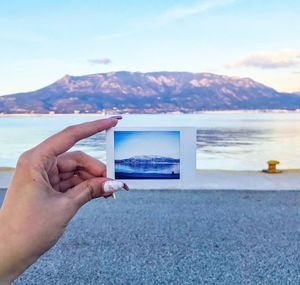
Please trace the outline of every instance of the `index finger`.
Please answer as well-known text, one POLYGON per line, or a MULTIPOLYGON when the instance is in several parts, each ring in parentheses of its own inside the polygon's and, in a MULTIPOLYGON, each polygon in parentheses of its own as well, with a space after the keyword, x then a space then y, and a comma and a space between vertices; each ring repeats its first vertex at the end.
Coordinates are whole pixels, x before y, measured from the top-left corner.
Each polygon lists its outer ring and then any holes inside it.
POLYGON ((37 146, 42 152, 47 154, 56 156, 65 152, 71 148, 78 141, 93 135, 97 133, 107 129, 113 127, 117 124, 118 120, 123 118, 120 116, 114 116, 109 118, 97 120, 76 125, 70 126, 48 138, 37 146))

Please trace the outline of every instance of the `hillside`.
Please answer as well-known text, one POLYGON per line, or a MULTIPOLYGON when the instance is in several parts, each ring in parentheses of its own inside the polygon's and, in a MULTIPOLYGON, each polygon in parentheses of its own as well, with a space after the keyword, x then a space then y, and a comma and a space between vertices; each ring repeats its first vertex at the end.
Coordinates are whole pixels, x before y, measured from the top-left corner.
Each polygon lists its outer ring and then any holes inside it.
POLYGON ((121 71, 80 76, 71 76, 67 75, 47 87, 31 92, 9 95, 0 97, 0 113, 47 113, 51 111, 57 113, 71 113, 75 111, 85 113, 91 113, 107 111, 122 113, 126 112, 131 113, 192 112, 207 110, 227 110, 278 109, 295 109, 300 108, 300 94, 294 94, 280 93, 275 90, 248 78, 240 78, 204 73, 174 72, 154 72, 146 73, 121 71))

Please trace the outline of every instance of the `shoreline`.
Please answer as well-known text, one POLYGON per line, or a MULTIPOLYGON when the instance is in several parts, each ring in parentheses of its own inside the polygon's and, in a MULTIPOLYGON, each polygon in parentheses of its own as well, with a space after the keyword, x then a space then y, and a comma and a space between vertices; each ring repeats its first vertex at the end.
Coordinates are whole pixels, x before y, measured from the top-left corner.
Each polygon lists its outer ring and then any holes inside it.
POLYGON ((16 169, 14 167, 0 167, 0 172, 12 172, 16 169))
POLYGON ((156 113, 151 114, 135 113, 126 113, 122 114, 122 112, 102 113, 11 113, 13 114, 0 113, 0 118, 11 117, 61 117, 59 116, 66 117, 80 117, 97 116, 101 117, 117 115, 176 115, 186 115, 209 114, 232 114, 255 113, 300 113, 300 109, 293 110, 279 109, 275 109, 273 110, 211 110, 195 112, 187 113, 176 112, 156 113))

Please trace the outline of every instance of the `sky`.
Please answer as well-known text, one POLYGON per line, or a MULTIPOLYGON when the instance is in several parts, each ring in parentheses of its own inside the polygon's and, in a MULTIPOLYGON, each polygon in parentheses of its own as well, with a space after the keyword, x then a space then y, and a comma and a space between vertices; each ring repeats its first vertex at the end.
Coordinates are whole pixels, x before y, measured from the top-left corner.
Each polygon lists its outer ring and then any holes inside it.
POLYGON ((149 155, 154 155, 174 158, 179 160, 180 150, 180 131, 114 131, 114 137, 115 159, 124 159, 129 158, 134 156, 149 155))
POLYGON ((62 1, 54 0, 15 0, 13 1, 0 1, 0 95, 31 91, 47 86, 65 75, 82 75, 123 70, 147 72, 156 71, 175 71, 208 72, 232 76, 248 77, 281 91, 291 92, 300 90, 300 0, 180 0, 149 1, 145 0, 66 0, 62 1))

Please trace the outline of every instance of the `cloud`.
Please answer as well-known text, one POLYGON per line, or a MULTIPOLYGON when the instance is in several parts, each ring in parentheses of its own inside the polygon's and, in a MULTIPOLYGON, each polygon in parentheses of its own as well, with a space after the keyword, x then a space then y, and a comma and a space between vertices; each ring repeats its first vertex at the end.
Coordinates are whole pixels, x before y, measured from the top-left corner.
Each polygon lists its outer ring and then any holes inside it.
POLYGON ((205 1, 199 1, 193 4, 188 6, 174 7, 166 11, 162 14, 159 17, 157 23, 158 26, 162 26, 181 19, 201 13, 205 12, 212 9, 231 4, 237 0, 207 0, 205 1))
POLYGON ((190 5, 173 7, 170 8, 159 15, 148 19, 136 20, 136 22, 140 24, 128 30, 110 34, 103 34, 96 37, 99 40, 115 39, 122 38, 134 35, 134 34, 156 29, 164 26, 187 17, 206 12, 206 11, 231 4, 238 0, 207 0, 203 1, 197 1, 190 5))
POLYGON ((231 68, 242 67, 255 67, 264 69, 285 68, 295 67, 300 66, 300 50, 295 50, 288 49, 275 52, 263 52, 250 54, 241 59, 234 63, 225 66, 231 68))
POLYGON ((111 63, 112 62, 111 59, 107 58, 102 58, 98 59, 89 59, 88 62, 92 64, 103 65, 107 65, 111 63))

